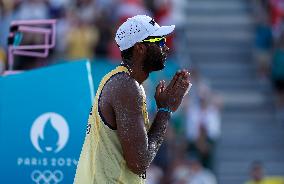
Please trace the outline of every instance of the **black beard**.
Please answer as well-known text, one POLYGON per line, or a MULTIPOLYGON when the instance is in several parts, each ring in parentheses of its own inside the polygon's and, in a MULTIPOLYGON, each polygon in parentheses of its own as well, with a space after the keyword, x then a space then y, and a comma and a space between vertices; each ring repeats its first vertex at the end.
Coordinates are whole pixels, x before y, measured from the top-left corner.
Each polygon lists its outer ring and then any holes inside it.
POLYGON ((166 53, 164 53, 162 52, 160 47, 154 44, 147 44, 147 50, 145 55, 144 64, 143 68, 145 72, 149 73, 153 71, 158 71, 164 69, 165 65, 166 53))

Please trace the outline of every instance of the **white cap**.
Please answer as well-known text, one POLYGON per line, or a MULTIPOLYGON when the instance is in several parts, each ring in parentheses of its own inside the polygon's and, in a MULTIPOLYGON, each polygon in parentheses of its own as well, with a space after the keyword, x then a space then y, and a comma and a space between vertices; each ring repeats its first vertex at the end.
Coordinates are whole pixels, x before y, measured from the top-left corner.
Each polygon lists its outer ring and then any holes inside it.
POLYGON ((146 38, 150 36, 162 36, 170 34, 174 30, 175 26, 176 25, 166 26, 159 26, 154 20, 154 19, 148 16, 144 15, 137 15, 135 16, 126 20, 117 30, 115 39, 121 51, 125 50, 133 46, 135 43, 140 42, 146 38))

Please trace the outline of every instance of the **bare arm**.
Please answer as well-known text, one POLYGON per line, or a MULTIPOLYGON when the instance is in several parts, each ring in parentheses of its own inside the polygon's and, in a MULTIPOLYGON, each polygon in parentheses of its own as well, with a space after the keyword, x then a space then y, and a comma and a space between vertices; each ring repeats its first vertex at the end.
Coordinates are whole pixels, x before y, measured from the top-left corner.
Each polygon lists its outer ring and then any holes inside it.
MULTIPOLYGON (((124 79, 116 81, 117 82, 116 87, 113 91, 114 92, 112 103, 116 118, 117 132, 122 146, 124 157, 129 168, 133 172, 138 175, 144 173, 154 158, 159 148, 163 141, 169 118, 170 120, 170 113, 161 111, 157 112, 155 119, 148 133, 145 128, 143 115, 142 112, 142 106, 143 100, 142 91, 136 81, 126 74, 123 74, 124 79)), ((174 78, 167 89, 162 81, 157 87, 155 96, 158 107, 164 107, 171 108, 169 101, 168 103, 169 93, 174 90, 173 86, 178 84, 176 77, 174 82, 174 78), (168 93, 164 92, 168 89, 168 93)), ((174 92, 176 96, 177 91, 174 92)), ((175 111, 175 108, 171 109, 175 111)))

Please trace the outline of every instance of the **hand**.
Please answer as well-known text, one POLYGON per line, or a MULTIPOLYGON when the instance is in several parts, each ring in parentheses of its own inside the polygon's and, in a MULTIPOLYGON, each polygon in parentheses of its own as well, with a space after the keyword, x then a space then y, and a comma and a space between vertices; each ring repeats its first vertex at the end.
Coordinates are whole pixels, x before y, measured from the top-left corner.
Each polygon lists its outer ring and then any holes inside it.
POLYGON ((160 81, 156 88, 155 98, 156 102, 158 108, 168 108, 173 112, 177 110, 181 103, 184 96, 188 90, 189 88, 190 90, 191 84, 189 78, 190 73, 186 70, 181 70, 183 71, 178 71, 174 76, 167 87, 166 88, 165 81, 160 81))

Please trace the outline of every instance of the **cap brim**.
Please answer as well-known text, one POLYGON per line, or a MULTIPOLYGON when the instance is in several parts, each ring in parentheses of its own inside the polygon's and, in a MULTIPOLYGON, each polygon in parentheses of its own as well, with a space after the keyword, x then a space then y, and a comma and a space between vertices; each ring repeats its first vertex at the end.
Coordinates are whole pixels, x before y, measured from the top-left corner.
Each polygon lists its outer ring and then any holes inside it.
POLYGON ((175 28, 175 25, 170 25, 172 26, 162 26, 156 31, 152 34, 149 36, 164 36, 169 34, 173 32, 175 28))

